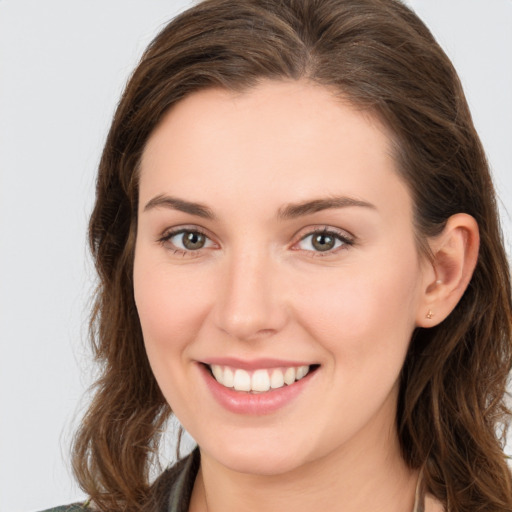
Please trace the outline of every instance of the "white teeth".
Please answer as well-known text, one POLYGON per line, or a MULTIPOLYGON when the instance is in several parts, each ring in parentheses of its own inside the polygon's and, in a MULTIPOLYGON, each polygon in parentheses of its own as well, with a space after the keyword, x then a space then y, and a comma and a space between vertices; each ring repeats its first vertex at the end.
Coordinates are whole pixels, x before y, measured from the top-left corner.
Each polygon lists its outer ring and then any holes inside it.
POLYGON ((306 365, 295 367, 264 369, 257 369, 251 373, 242 369, 236 369, 231 367, 218 365, 211 365, 210 368, 215 379, 222 385, 229 388, 233 388, 238 391, 253 392, 266 392, 272 389, 278 389, 285 385, 290 385, 303 378, 309 373, 310 367, 306 365))
POLYGON ((301 366, 297 368, 296 373, 296 379, 299 380, 303 378, 307 374, 309 370, 309 366, 301 366))
POLYGON ((271 388, 274 389, 279 388, 284 386, 284 377, 283 373, 280 369, 276 369, 272 371, 270 382, 271 388))
POLYGON ((290 367, 288 368, 287 368, 284 374, 284 382, 288 385, 292 384, 295 380, 296 376, 296 372, 295 368, 291 367, 290 367))
POLYGON ((257 370, 253 373, 251 381, 251 387, 252 391, 264 392, 269 390, 271 386, 270 383, 270 378, 267 370, 260 369, 262 370, 257 370))
POLYGON ((233 387, 234 385, 234 375, 232 370, 228 367, 227 366, 224 370, 223 377, 223 381, 218 381, 226 387, 233 387))
POLYGON ((251 391, 251 379, 250 374, 246 371, 242 369, 236 369, 234 376, 234 381, 233 386, 235 390, 240 391, 251 391))
POLYGON ((213 374, 216 380, 219 381, 223 380, 223 371, 220 365, 212 365, 211 368, 213 374))

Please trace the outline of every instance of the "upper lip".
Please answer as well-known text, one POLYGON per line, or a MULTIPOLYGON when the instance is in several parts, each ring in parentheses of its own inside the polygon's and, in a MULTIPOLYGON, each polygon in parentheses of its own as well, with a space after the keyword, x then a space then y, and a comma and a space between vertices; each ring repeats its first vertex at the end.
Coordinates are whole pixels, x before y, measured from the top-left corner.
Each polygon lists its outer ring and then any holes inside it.
POLYGON ((272 358, 262 358, 247 360, 229 357, 213 357, 199 361, 202 363, 210 366, 212 365, 227 366, 239 369, 250 370, 285 367, 292 367, 309 366, 314 363, 302 361, 295 361, 272 358))

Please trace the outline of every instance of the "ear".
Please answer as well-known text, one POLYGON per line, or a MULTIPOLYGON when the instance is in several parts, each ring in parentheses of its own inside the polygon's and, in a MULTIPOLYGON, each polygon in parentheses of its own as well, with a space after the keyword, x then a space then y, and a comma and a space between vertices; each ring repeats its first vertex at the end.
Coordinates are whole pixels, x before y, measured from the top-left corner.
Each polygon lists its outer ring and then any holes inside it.
POLYGON ((420 306, 417 313, 416 323, 417 327, 432 327, 442 322, 454 309, 464 293, 470 281, 478 259, 479 243, 479 231, 478 226, 474 218, 467 214, 460 213, 449 218, 441 234, 428 240, 428 244, 431 250, 433 259, 425 263, 425 269, 423 277, 423 294, 420 306))

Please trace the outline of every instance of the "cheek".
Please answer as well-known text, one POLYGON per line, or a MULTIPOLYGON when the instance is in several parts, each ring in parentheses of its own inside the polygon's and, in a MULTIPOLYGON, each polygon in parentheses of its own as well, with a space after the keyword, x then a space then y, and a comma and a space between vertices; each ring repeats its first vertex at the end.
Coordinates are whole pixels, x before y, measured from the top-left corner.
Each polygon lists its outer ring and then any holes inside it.
POLYGON ((134 265, 134 288, 135 300, 141 324, 147 351, 149 356, 155 351, 172 351, 183 350, 195 338, 207 312, 205 304, 205 296, 209 294, 208 284, 210 280, 201 277, 200 270, 192 281, 189 274, 181 273, 164 262, 152 263, 142 252, 136 255, 134 265))
POLYGON ((308 290, 308 294, 300 293, 299 286, 295 294, 296 298, 297 318, 301 319, 304 328, 330 352, 336 356, 343 355, 345 360, 357 365, 383 358, 395 357, 401 359, 404 355, 414 328, 419 294, 419 271, 415 254, 402 264, 364 265, 340 269, 339 275, 323 277, 307 283, 302 283, 301 287, 308 290))
POLYGON ((199 278, 191 280, 189 273, 179 271, 179 267, 172 267, 165 261, 155 261, 153 254, 146 255, 142 249, 136 256, 134 263, 134 295, 143 335, 146 352, 154 375, 163 394, 175 413, 181 418, 185 418, 188 410, 188 398, 181 390, 185 389, 189 380, 190 365, 186 364, 189 359, 189 350, 199 335, 199 331, 206 315, 205 294, 209 293, 207 285, 208 279, 199 278))

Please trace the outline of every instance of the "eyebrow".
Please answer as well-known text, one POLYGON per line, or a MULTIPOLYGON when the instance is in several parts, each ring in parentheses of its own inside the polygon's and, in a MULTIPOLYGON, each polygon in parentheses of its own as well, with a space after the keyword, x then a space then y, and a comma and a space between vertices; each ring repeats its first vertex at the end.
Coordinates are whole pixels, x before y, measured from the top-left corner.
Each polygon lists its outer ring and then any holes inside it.
MULTIPOLYGON (((362 207, 376 210, 375 206, 368 202, 353 198, 344 196, 334 196, 336 197, 322 198, 310 200, 299 203, 290 203, 279 209, 277 214, 277 218, 283 220, 288 220, 316 213, 324 210, 351 207, 362 207)), ((148 211, 160 207, 176 210, 210 220, 215 220, 216 216, 210 208, 205 205, 166 195, 158 195, 150 200, 144 207, 144 211, 148 211)))
POLYGON ((361 200, 344 196, 334 196, 336 197, 323 198, 311 200, 299 203, 291 203, 278 210, 278 218, 285 220, 286 219, 292 219, 325 210, 332 209, 350 207, 361 207, 376 210, 376 207, 371 203, 361 200))
POLYGON ((158 207, 162 207, 176 210, 203 218, 213 220, 216 218, 211 209, 204 205, 165 195, 158 195, 150 200, 144 207, 144 212, 158 207))

